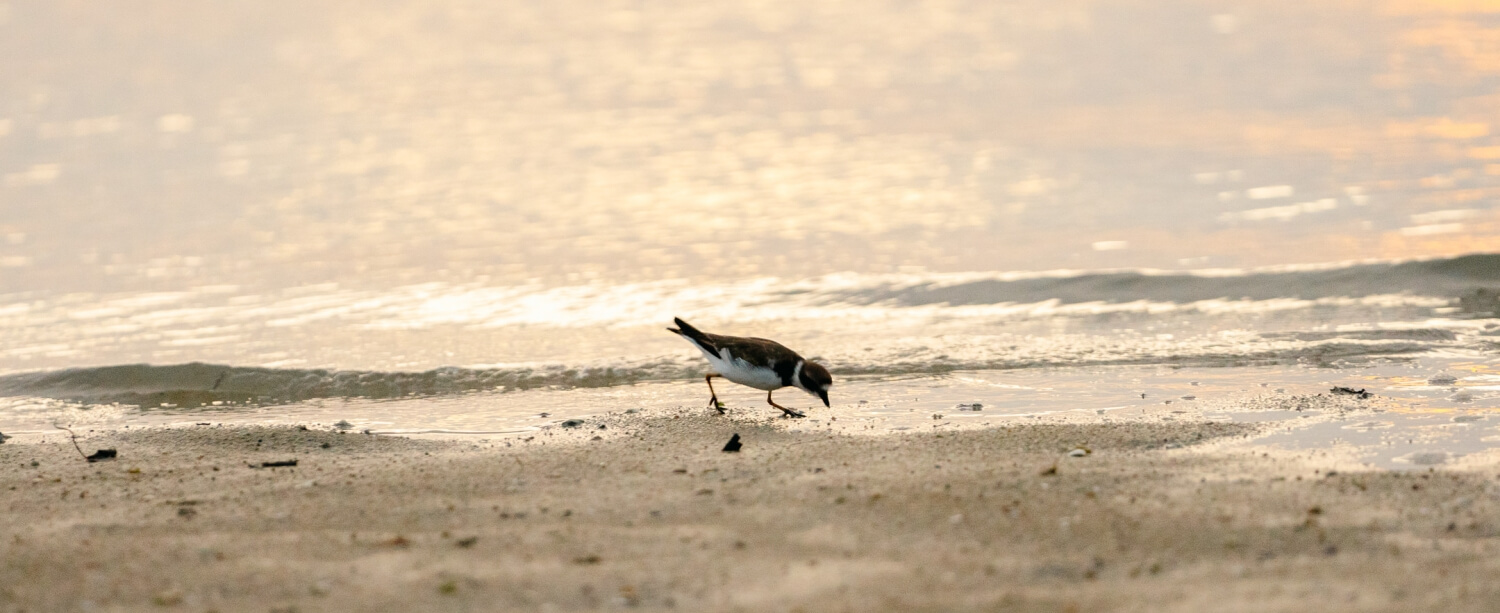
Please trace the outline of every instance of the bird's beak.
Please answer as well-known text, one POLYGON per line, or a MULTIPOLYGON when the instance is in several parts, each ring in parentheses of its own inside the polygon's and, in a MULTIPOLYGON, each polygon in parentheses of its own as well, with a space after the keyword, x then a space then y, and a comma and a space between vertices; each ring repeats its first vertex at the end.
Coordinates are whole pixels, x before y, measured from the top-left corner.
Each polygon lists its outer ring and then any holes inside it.
POLYGON ((826 391, 821 391, 817 394, 824 403, 826 407, 831 407, 829 400, 828 395, 826 391))

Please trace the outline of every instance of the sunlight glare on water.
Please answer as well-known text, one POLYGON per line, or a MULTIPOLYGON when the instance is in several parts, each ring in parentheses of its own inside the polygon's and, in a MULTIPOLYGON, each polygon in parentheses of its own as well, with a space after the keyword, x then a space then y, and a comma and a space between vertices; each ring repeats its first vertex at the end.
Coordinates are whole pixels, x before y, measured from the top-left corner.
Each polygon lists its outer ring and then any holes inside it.
POLYGON ((466 419, 471 410, 521 418, 525 404, 633 402, 614 386, 641 386, 668 403, 704 367, 692 350, 661 329, 679 314, 715 331, 773 337, 827 362, 839 377, 857 376, 890 416, 931 408, 893 389, 930 376, 958 402, 971 384, 949 372, 1043 371, 1083 396, 1014 390, 1017 412, 1117 405, 1087 393, 1090 368, 1218 368, 1234 388, 1251 368, 1440 368, 1457 360, 1492 367, 1500 274, 1500 252, 1500 61, 1491 48, 1500 32, 1484 2, 977 2, 505 2, 397 0, 378 4, 160 0, 140 4, 0 2, 0 385, 12 416, 75 412, 97 402, 99 420, 147 418, 118 406, 239 407, 248 420, 320 415, 329 402, 372 413, 397 407, 388 427, 506 430, 526 423, 466 419))

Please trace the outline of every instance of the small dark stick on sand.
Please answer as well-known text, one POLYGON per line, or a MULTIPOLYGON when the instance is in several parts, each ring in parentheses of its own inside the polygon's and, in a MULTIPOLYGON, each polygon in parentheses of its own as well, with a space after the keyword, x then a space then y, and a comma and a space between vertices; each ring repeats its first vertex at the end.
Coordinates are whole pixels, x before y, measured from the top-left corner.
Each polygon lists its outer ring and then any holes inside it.
POLYGON ((92 455, 86 455, 81 449, 76 440, 76 435, 70 428, 54 424, 55 428, 62 429, 69 432, 71 441, 73 445, 78 452, 86 461, 91 463, 115 459, 118 455, 116 449, 99 449, 92 455))
POLYGON ((1349 387, 1337 386, 1330 390, 1333 394, 1349 395, 1353 395, 1361 399, 1368 399, 1373 395, 1362 388, 1358 390, 1349 387))
POLYGON ((740 441, 740 435, 736 433, 732 435, 731 439, 727 443, 722 450, 724 452, 740 452, 742 445, 740 441))

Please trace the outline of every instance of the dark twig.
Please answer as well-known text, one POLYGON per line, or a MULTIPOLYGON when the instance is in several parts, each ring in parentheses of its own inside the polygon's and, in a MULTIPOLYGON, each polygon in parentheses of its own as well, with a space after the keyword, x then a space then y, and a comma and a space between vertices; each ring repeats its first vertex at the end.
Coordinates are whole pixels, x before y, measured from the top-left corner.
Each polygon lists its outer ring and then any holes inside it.
POLYGON ((76 440, 76 434, 68 427, 58 425, 54 423, 55 428, 64 430, 69 432, 71 442, 80 455, 82 457, 88 462, 88 456, 81 449, 76 440))
POLYGON ((54 423, 54 427, 68 431, 70 435, 70 439, 74 447, 86 461, 90 463, 115 459, 118 455, 116 449, 98 449, 93 456, 84 454, 81 448, 76 441, 76 434, 68 427, 58 425, 54 423))

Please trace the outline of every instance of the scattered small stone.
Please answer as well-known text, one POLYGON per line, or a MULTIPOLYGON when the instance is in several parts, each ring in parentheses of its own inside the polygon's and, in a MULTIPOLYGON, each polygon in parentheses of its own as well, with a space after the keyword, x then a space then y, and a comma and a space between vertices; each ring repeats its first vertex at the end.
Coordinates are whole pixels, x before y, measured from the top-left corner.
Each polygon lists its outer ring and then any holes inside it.
POLYGON ((85 458, 89 463, 113 460, 117 458, 117 450, 113 449, 99 449, 93 454, 85 458))
POLYGON ((936 420, 940 420, 944 418, 945 417, 941 414, 932 414, 932 419, 936 420))
POLYGON ((6 440, 12 437, 7 436, 2 433, 0 433, 0 444, 3 444, 5 440, 6 440))
POLYGON ((635 414, 641 412, 641 409, 637 408, 633 408, 631 409, 627 409, 624 414, 635 414))
POLYGON ((543 412, 538 415, 538 417, 542 418, 546 418, 550 416, 550 413, 544 412, 543 412))
POLYGON ((597 555, 587 555, 574 558, 572 563, 580 565, 598 565, 603 560, 597 555))
POLYGON ((341 420, 332 425, 334 428, 341 431, 345 431, 353 428, 355 426, 353 424, 345 420, 341 420))
POLYGON ((1428 379, 1428 383, 1432 385, 1452 385, 1458 381, 1457 377, 1447 373, 1439 372, 1428 379))
POLYGON ((471 536, 460 539, 455 542, 455 545, 461 548, 472 548, 478 541, 478 536, 471 536))
POLYGON ((1091 449, 1081 447, 1079 448, 1075 448, 1069 451, 1067 455, 1070 457, 1083 457, 1091 454, 1091 449))
POLYGON ((735 433, 722 449, 723 452, 729 452, 731 453, 740 451, 742 447, 742 443, 740 441, 740 434, 735 433))
POLYGON ((1058 473, 1058 468, 1056 464, 1054 464, 1049 467, 1043 470, 1038 474, 1041 476, 1054 476, 1058 473))
POLYGON ((260 465, 261 468, 286 467, 294 467, 298 465, 298 460, 294 459, 289 460, 263 462, 260 465))
POLYGON ((1185 395, 1181 397, 1182 400, 1186 400, 1190 401, 1196 399, 1196 395, 1185 395))
POLYGON ((1368 392, 1363 388, 1356 390, 1350 387, 1337 386, 1329 390, 1336 395, 1350 395, 1355 396, 1360 399, 1367 399, 1374 395, 1368 392))
POLYGON ((1450 455, 1446 452, 1439 451, 1435 452, 1415 452, 1395 459, 1398 461, 1403 461, 1417 465, 1436 465, 1446 463, 1450 455))
POLYGON ((1464 403, 1470 402, 1474 400, 1474 395, 1467 390, 1462 390, 1448 397, 1448 400, 1464 403))
POLYGON ((183 602, 183 596, 181 592, 176 590, 168 590, 156 594, 153 598, 153 603, 158 606, 163 607, 173 607, 179 605, 183 602))
POLYGON ((561 426, 565 428, 573 428, 581 425, 585 422, 580 419, 569 419, 562 422, 561 426))

